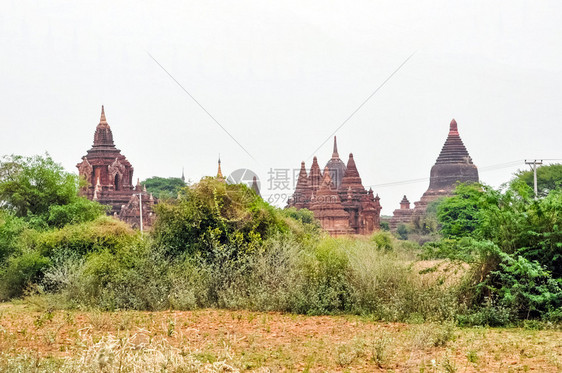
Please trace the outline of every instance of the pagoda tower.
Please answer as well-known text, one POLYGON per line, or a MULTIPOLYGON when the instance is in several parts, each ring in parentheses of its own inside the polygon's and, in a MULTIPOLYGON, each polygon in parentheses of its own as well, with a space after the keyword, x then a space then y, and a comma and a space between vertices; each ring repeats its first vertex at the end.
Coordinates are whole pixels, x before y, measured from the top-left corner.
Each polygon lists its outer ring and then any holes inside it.
POLYGON ((380 227, 380 203, 375 199, 371 189, 370 193, 364 188, 360 175, 357 169, 353 154, 350 152, 346 169, 339 191, 339 195, 342 201, 344 208, 349 215, 349 224, 356 234, 369 234, 380 227))
POLYGON ((305 163, 302 162, 294 194, 288 201, 287 207, 293 207, 297 209, 306 208, 312 211, 315 217, 326 231, 335 236, 353 234, 367 235, 380 228, 380 197, 374 195, 372 190, 367 191, 363 185, 352 154, 350 154, 347 167, 339 157, 335 136, 332 157, 327 163, 322 173, 319 167, 317 159, 315 156, 309 174, 306 171, 305 163))
POLYGON ((88 199, 94 199, 103 204, 111 206, 110 214, 119 214, 123 205, 126 205, 134 192, 134 187, 132 183, 134 169, 128 160, 114 144, 112 131, 106 119, 104 108, 102 105, 100 121, 95 130, 93 146, 77 165, 79 173, 88 183, 82 192, 88 199))
POLYGON ((323 178, 322 173, 319 166, 318 161, 316 156, 314 156, 312 165, 311 166, 309 177, 309 183, 311 187, 312 193, 313 196, 318 190, 322 182, 323 178))
POLYGON ((400 203, 400 208, 393 211, 393 216, 390 221, 389 226, 391 230, 396 230, 400 224, 406 224, 410 222, 412 218, 412 215, 415 209, 410 208, 410 203, 405 194, 400 203))
POLYGON ((251 188, 259 197, 262 197, 260 191, 257 179, 257 178, 254 174, 253 178, 251 188))
POLYGON ((301 162, 301 166, 298 177, 297 182, 293 196, 289 199, 288 204, 290 207, 294 207, 298 209, 305 208, 309 206, 312 195, 312 188, 309 177, 308 177, 304 161, 301 162))
POLYGON ((347 193, 350 188, 354 194, 361 194, 366 193, 366 191, 362 184, 362 180, 357 169, 354 159, 353 153, 350 153, 345 173, 340 186, 340 193, 347 193))
POLYGON ((479 182, 479 177, 477 167, 473 163, 471 158, 459 134, 457 122, 453 119, 450 123, 450 127, 448 135, 444 145, 430 173, 430 184, 428 189, 423 195, 420 201, 415 202, 415 215, 424 213, 429 203, 441 197, 451 195, 458 182, 464 183, 469 182, 479 182))
POLYGON ((217 174, 216 176, 217 180, 224 182, 226 181, 225 177, 223 175, 221 167, 221 161, 220 156, 219 154, 218 163, 218 167, 217 174))
POLYGON ((322 181, 317 192, 312 199, 310 209, 314 214, 315 218, 319 221, 323 229, 327 231, 330 235, 335 236, 346 235, 355 233, 349 225, 349 214, 345 211, 338 194, 337 190, 333 187, 333 183, 327 166, 324 171, 322 181))
POLYGON ((359 234, 363 235, 367 235, 372 233, 376 230, 380 230, 380 212, 382 208, 380 204, 380 198, 378 195, 374 196, 371 187, 367 193, 363 195, 359 211, 359 226, 356 231, 359 234))
POLYGON ((332 157, 327 163, 325 167, 329 170, 331 178, 335 188, 339 189, 342 183, 342 180, 345 174, 347 168, 345 164, 339 157, 337 146, 337 140, 335 135, 334 140, 332 157))

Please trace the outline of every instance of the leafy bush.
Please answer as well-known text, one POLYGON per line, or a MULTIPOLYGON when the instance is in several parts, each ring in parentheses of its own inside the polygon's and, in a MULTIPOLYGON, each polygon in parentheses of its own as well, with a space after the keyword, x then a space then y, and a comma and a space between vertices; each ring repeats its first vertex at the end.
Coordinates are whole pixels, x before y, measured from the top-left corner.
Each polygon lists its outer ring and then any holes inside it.
POLYGON ((506 190, 495 190, 486 186, 459 186, 453 197, 447 199, 440 205, 439 216, 445 236, 451 238, 437 244, 424 246, 426 257, 445 257, 464 260, 473 263, 473 275, 471 283, 465 288, 465 297, 470 300, 475 311, 468 323, 478 320, 490 324, 504 324, 508 318, 542 318, 549 317, 562 307, 562 193, 555 189, 545 197, 534 200, 532 190, 521 181, 513 181, 506 190))
POLYGON ((186 183, 180 178, 172 177, 166 178, 154 176, 143 181, 141 184, 146 187, 147 191, 152 194, 157 198, 162 199, 175 198, 180 190, 186 186, 186 183))
POLYGON ((67 225, 60 229, 56 229, 41 233, 37 236, 35 244, 36 249, 43 255, 48 257, 65 254, 82 256, 94 252, 105 250, 112 252, 116 252, 119 248, 127 246, 139 239, 138 234, 125 223, 110 217, 101 217, 93 221, 81 224, 67 225))
POLYGON ((189 309, 204 307, 294 312, 308 314, 329 314, 347 312, 372 315, 379 319, 404 321, 419 318, 426 320, 450 319, 457 309, 455 290, 436 282, 423 281, 417 273, 410 268, 412 253, 398 249, 392 251, 380 250, 370 240, 319 238, 315 245, 304 244, 294 237, 280 234, 263 241, 261 248, 243 256, 239 254, 240 247, 230 244, 221 244, 218 240, 210 241, 206 255, 180 255, 172 257, 149 240, 111 250, 102 250, 88 254, 83 261, 76 261, 55 263, 44 275, 49 287, 59 291, 68 306, 74 307, 82 305, 107 309, 189 309), (53 279, 59 279, 58 285, 53 286, 53 279))
POLYGON ((76 175, 68 173, 47 154, 46 156, 24 157, 15 155, 3 157, 0 163, 0 207, 18 217, 22 217, 35 226, 41 228, 52 226, 61 227, 66 224, 83 222, 94 219, 105 211, 104 207, 83 197, 78 196, 79 187, 84 186, 85 181, 79 179, 76 175))
MULTIPOLYGON (((57 265, 50 274, 52 274, 59 270, 59 274, 72 275, 72 271, 61 272, 61 268, 68 266, 69 262, 78 261, 83 257, 89 254, 102 251, 115 252, 132 245, 139 240, 139 236, 126 224, 112 218, 103 217, 91 222, 73 225, 68 225, 61 229, 54 229, 47 231, 38 231, 31 229, 18 218, 10 217, 5 225, 0 225, 0 230, 11 234, 0 236, 0 244, 7 256, 5 267, 0 273, 0 298, 5 299, 21 296, 25 288, 31 284, 39 284, 45 273, 52 264, 57 265)), ((56 290, 62 287, 51 278, 46 290, 56 290)), ((65 277, 58 276, 61 282, 66 283, 65 277)))
MULTIPOLYGON (((537 169, 537 187, 539 195, 543 197, 548 195, 550 191, 562 189, 562 164, 553 164, 551 165, 544 165, 538 168, 537 169)), ((534 188, 534 172, 530 170, 528 171, 519 171, 515 176, 514 182, 518 182, 521 181, 528 185, 530 188, 534 188)))
MULTIPOLYGON (((169 263, 155 252, 149 249, 149 245, 139 242, 136 244, 119 248, 115 251, 105 250, 89 254, 82 265, 73 267, 64 283, 59 283, 60 293, 67 306, 72 307, 84 305, 97 307, 106 310, 126 309, 153 310, 167 308, 169 289, 166 280, 167 267, 169 263)), ((50 279, 57 278, 54 274, 61 270, 60 266, 66 263, 62 263, 58 266, 54 266, 47 271, 46 278, 50 279)))
POLYGON ((461 184, 456 187, 453 198, 447 198, 438 205, 437 212, 438 219, 442 227, 441 234, 448 238, 457 238, 471 235, 479 225, 480 221, 479 209, 480 203, 480 197, 483 197, 482 188, 479 184, 461 184))
POLYGON ((28 224, 23 219, 15 217, 14 215, 0 210, 0 265, 2 265, 9 256, 21 250, 22 243, 21 242, 21 236, 24 231, 29 228, 28 224))
POLYGON ((288 232, 288 227, 281 213, 265 202, 250 189, 244 185, 230 185, 214 178, 205 178, 199 183, 184 189, 177 200, 166 201, 156 206, 156 210, 158 217, 154 229, 154 234, 158 244, 166 250, 170 255, 175 256, 185 253, 192 255, 200 254, 204 256, 211 253, 208 249, 216 243, 223 245, 229 245, 239 248, 237 255, 250 252, 259 247, 262 240, 277 232, 288 232))
POLYGON ((513 257, 504 253, 500 253, 501 261, 498 269, 490 273, 490 277, 495 278, 493 281, 501 284, 499 289, 490 289, 496 292, 500 302, 521 317, 527 319, 531 317, 536 318, 553 311, 559 310, 562 305, 562 279, 552 277, 550 272, 546 271, 538 262, 529 260, 521 256, 513 257))
POLYGON ((31 251, 18 256, 10 257, 5 268, 0 271, 0 300, 5 300, 23 295, 25 288, 31 285, 39 280, 43 269, 49 265, 50 260, 42 256, 37 252, 31 251))
POLYGON ((49 207, 47 220, 47 224, 52 227, 62 228, 63 227, 70 224, 77 224, 92 221, 101 216, 108 210, 108 207, 100 204, 94 201, 91 201, 85 198, 78 198, 71 203, 63 205, 53 205, 49 207))
POLYGON ((408 238, 409 231, 407 226, 404 224, 399 224, 396 232, 398 236, 399 239, 403 240, 407 240, 408 238))
POLYGON ((393 248, 393 241, 392 236, 389 232, 383 231, 374 232, 370 239, 375 243, 377 248, 379 249, 386 250, 392 250, 393 248))
POLYGON ((483 304, 464 313, 457 315, 457 320, 460 326, 482 326, 499 327, 511 325, 515 319, 515 316, 510 308, 496 304, 491 300, 488 297, 483 304))

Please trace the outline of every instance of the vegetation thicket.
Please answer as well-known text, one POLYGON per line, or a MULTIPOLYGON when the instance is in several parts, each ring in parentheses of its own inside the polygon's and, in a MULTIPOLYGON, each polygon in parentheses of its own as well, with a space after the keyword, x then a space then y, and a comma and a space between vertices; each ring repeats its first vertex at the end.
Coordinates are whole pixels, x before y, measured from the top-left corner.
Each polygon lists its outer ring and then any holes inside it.
POLYGON ((161 177, 154 176, 147 179, 141 182, 142 186, 146 187, 148 193, 151 193, 155 197, 163 199, 170 198, 175 198, 180 190, 187 185, 185 181, 180 178, 174 177, 165 178, 161 177))
MULTIPOLYGON (((562 164, 554 164, 546 166, 537 167, 537 184, 538 194, 543 197, 553 190, 560 190, 562 187, 562 164)), ((522 181, 530 187, 534 187, 534 173, 531 169, 526 171, 521 171, 517 172, 516 177, 518 180, 522 181)))
POLYGON ((472 273, 464 293, 471 307, 481 310, 466 321, 481 323, 480 317, 487 323, 500 325, 518 319, 540 318, 555 321, 562 321, 562 191, 558 189, 552 190, 544 197, 535 200, 533 190, 518 178, 500 191, 487 186, 477 184, 457 186, 454 196, 444 200, 438 207, 438 217, 441 227, 442 240, 425 246, 426 256, 461 260, 472 264, 472 273))
POLYGON ((270 205, 244 185, 230 185, 214 178, 204 178, 198 183, 169 191, 155 208, 157 219, 151 231, 143 236, 118 220, 107 217, 103 206, 79 196, 79 188, 83 183, 46 155, 30 158, 16 156, 4 157, 0 165, 0 300, 37 294, 57 307, 75 308, 156 310, 171 309, 186 310, 207 307, 269 311, 273 310, 310 314, 354 313, 391 321, 455 320, 467 324, 503 325, 523 319, 561 320, 561 192, 556 188, 535 200, 529 187, 519 179, 502 191, 480 185, 460 185, 453 196, 430 206, 431 214, 403 235, 414 235, 417 242, 396 239, 390 232, 378 231, 370 237, 332 238, 324 234, 309 210, 279 209, 270 205), (419 254, 432 261, 420 261, 419 254), (424 239, 423 234, 431 234, 431 240, 424 239))

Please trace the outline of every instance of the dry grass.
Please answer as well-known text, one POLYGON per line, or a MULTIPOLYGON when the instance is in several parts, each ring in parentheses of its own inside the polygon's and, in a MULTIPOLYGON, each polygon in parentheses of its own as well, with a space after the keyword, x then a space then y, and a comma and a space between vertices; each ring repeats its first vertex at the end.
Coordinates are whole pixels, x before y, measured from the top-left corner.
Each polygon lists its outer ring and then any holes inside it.
POLYGON ((511 372, 523 371, 558 372, 562 370, 562 332, 555 330, 495 329, 490 328, 460 329, 450 324, 409 324, 373 322, 363 318, 348 316, 321 316, 315 317, 287 314, 242 311, 204 310, 185 312, 117 312, 111 313, 43 310, 40 304, 0 304, 0 371, 41 372, 57 371, 70 372, 224 372, 247 371, 265 372, 288 371, 315 371, 478 372, 511 372))

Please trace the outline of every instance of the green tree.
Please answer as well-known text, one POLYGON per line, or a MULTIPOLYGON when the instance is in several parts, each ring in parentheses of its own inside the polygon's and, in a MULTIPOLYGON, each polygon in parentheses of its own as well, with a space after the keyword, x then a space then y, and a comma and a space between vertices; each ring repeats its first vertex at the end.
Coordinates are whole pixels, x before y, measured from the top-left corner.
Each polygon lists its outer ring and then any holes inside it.
POLYGON ((294 206, 283 210, 282 209, 282 213, 291 218, 299 221, 305 224, 310 224, 318 226, 318 222, 315 219, 313 214, 310 210, 306 209, 301 209, 297 210, 294 206))
MULTIPOLYGON (((537 168, 537 187, 539 196, 546 196, 551 190, 562 189, 562 163, 542 166, 537 168)), ((516 180, 520 180, 524 182, 533 189, 534 187, 534 172, 530 170, 526 171, 519 171, 516 175, 516 180)))
POLYGON ((461 184, 456 187, 453 196, 446 198, 437 206, 437 218, 441 226, 441 234, 447 238, 458 238, 472 235, 480 223, 480 213, 481 199, 484 194, 482 185, 478 184, 461 184))
POLYGON ((439 252, 449 252, 452 258, 466 257, 473 262, 474 284, 474 299, 477 304, 483 304, 491 299, 495 304, 522 318, 539 317, 555 314, 562 306, 562 191, 553 190, 544 198, 535 199, 532 189, 521 180, 514 180, 506 190, 496 190, 490 187, 473 185, 471 186, 461 185, 455 190, 455 195, 447 199, 441 205, 438 213, 444 236, 454 240, 442 242, 444 247, 439 252))
POLYGON ((61 226, 71 223, 77 223, 91 220, 102 214, 106 210, 103 206, 78 195, 79 188, 83 182, 75 175, 67 172, 47 154, 44 156, 25 157, 16 155, 4 156, 0 162, 0 208, 37 226, 61 226))
POLYGON ((236 255, 254 250, 260 245, 261 241, 273 232, 287 231, 289 228, 285 221, 286 217, 264 201, 245 185, 241 184, 228 184, 214 178, 209 177, 192 186, 182 189, 177 199, 169 199, 158 204, 155 208, 157 218, 154 228, 154 234, 158 243, 172 255, 183 253, 208 255, 215 247, 226 247, 236 255))
POLYGON ((143 181, 141 184, 146 187, 148 192, 153 194, 156 197, 161 199, 170 198, 175 198, 180 190, 186 186, 186 183, 182 179, 174 177, 165 178, 161 177, 154 176, 143 181))
POLYGON ((21 235, 28 228, 28 224, 21 218, 16 217, 8 212, 0 210, 0 267, 7 258, 15 252, 19 251, 22 242, 21 235))

